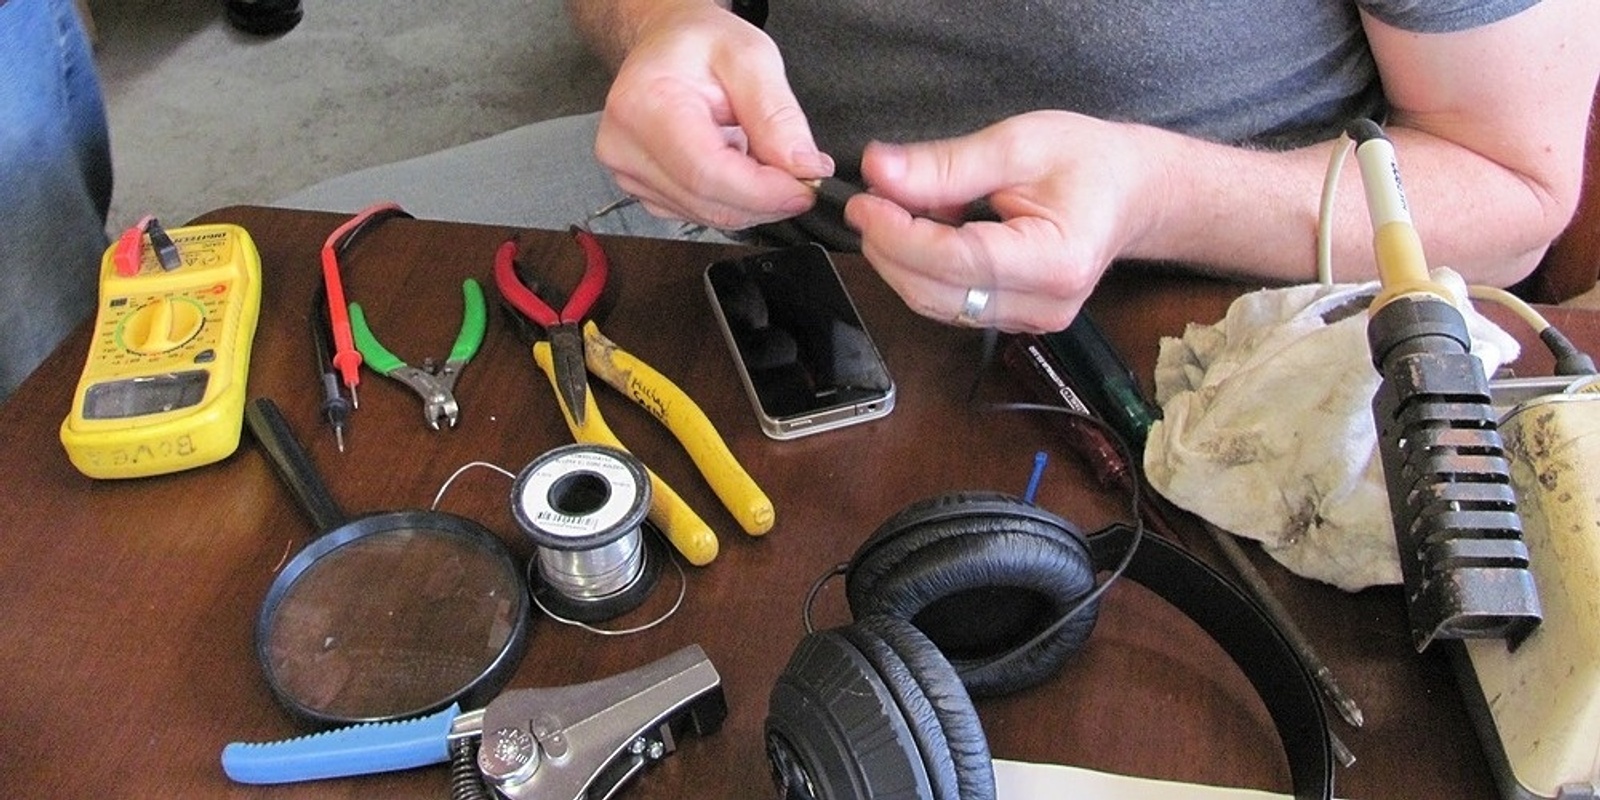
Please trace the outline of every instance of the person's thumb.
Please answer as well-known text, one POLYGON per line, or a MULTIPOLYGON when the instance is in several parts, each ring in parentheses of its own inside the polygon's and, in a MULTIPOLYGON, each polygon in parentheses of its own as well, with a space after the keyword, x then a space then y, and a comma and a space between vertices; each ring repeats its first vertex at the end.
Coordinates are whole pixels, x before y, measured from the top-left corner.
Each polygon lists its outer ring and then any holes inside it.
POLYGON ((1004 182, 992 165, 975 156, 974 149, 968 139, 948 139, 910 144, 869 143, 863 154, 861 170, 865 183, 874 194, 888 198, 909 209, 942 209, 957 208, 990 194, 1003 186, 1004 182))

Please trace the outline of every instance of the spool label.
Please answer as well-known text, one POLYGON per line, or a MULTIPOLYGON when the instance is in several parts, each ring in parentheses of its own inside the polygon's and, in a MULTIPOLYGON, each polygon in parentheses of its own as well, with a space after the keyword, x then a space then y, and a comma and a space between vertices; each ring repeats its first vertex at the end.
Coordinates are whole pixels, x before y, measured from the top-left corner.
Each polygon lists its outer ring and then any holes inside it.
POLYGON ((639 469, 608 452, 595 449, 566 449, 552 454, 547 460, 535 463, 523 483, 518 500, 527 520, 547 536, 575 539, 591 537, 599 532, 619 528, 630 529, 638 525, 648 504, 647 489, 640 484, 647 479, 639 469), (604 492, 586 494, 590 500, 575 507, 564 498, 574 484, 586 483, 603 485, 604 492))

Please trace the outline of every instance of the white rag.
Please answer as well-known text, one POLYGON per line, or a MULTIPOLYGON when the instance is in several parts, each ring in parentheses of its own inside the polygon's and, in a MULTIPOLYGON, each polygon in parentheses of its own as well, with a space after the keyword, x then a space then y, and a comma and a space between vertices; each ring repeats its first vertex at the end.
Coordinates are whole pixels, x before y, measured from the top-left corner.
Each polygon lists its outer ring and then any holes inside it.
MULTIPOLYGON (((1237 299, 1220 322, 1210 325, 1190 324, 1181 339, 1162 339, 1154 379, 1163 418, 1151 429, 1143 465, 1152 486, 1169 500, 1227 531, 1260 541, 1268 553, 1295 573, 1354 591, 1373 585, 1402 582, 1370 403, 1379 382, 1366 339, 1366 307, 1379 288, 1374 284, 1306 285, 1253 292, 1237 299)), ((1437 269, 1433 278, 1454 291, 1487 376, 1520 352, 1517 340, 1470 308, 1461 277, 1449 269, 1437 269)))

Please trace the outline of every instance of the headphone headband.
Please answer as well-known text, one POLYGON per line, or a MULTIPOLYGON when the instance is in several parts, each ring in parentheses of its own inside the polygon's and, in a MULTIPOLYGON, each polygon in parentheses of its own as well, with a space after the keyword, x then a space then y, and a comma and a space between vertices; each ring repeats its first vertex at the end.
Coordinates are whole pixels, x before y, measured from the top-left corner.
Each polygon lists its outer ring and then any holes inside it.
MULTIPOLYGON (((1271 716, 1285 751, 1295 798, 1330 800, 1333 796, 1334 757, 1326 716, 1313 675, 1280 629, 1258 604, 1214 568, 1172 543, 1155 536, 1142 536, 1123 576, 1147 588, 1184 613, 1216 642, 1248 678, 1271 716)), ((1134 541, 1134 529, 1120 522, 1088 536, 1096 565, 1116 564, 1134 541)))
POLYGON ((1247 678, 1271 715, 1287 760, 1296 799, 1332 800, 1335 760, 1327 720, 1313 674, 1268 613, 1226 577, 1176 544, 1117 523, 1087 537, 1060 516, 1010 496, 993 493, 952 493, 923 500, 890 517, 858 549, 847 571, 847 591, 855 624, 806 636, 773 690, 765 735, 775 775, 786 788, 810 784, 811 773, 849 797, 884 776, 861 771, 905 768, 931 782, 913 795, 934 790, 960 775, 963 799, 971 788, 993 784, 973 776, 988 773, 989 762, 979 726, 967 723, 966 697, 1003 693, 1050 678, 1093 628, 1093 601, 1083 606, 1078 599, 1096 589, 1095 573, 1116 570, 1170 603, 1215 640, 1247 678), (877 718, 911 732, 888 737, 912 762, 887 757, 881 742, 860 740, 852 731, 877 718), (1039 611, 1048 606, 1055 619, 1087 609, 1080 636, 1057 636, 1039 611), (931 752, 927 742, 938 738, 930 726, 978 746, 979 755, 931 752), (1030 645, 1013 638, 1018 622, 1040 633, 1030 645), (970 597, 976 592, 985 609, 975 626, 970 597), (840 695, 846 678, 861 685, 840 695))

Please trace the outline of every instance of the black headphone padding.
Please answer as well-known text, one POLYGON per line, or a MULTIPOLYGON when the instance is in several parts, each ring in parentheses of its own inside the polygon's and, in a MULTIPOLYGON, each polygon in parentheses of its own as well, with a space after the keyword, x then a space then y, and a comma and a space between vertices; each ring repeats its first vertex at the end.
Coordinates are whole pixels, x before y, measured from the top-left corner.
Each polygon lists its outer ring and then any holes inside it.
MULTIPOLYGON (((931 795, 923 742, 936 742, 944 730, 929 719, 914 720, 913 715, 932 716, 930 707, 907 714, 894 692, 865 653, 836 629, 809 634, 801 640, 771 691, 764 735, 769 762, 780 785, 785 777, 796 785, 831 787, 814 796, 918 800, 931 795)), ((942 785, 960 784, 948 759, 942 785)), ((898 682, 902 694, 907 684, 898 682)))
POLYGON ((859 548, 846 573, 846 595, 854 618, 882 615, 911 622, 934 643, 974 697, 998 696, 1033 686, 1053 676, 1069 656, 1078 651, 1093 630, 1099 601, 1090 602, 1050 639, 1004 663, 997 663, 1077 605, 1095 586, 1095 565, 1087 542, 1077 528, 1054 514, 997 493, 956 493, 917 502, 889 519, 859 548), (948 602, 962 596, 976 600, 963 607, 948 602))
POLYGON ((992 656, 958 669, 938 636, 928 635, 927 620, 940 630, 971 627, 979 640, 989 620, 964 609, 929 610, 935 603, 956 594, 1000 584, 1054 597, 1057 617, 1093 588, 1096 569, 1117 565, 1135 548, 1124 575, 1177 607, 1220 645, 1253 685, 1272 718, 1283 745, 1296 798, 1332 799, 1334 758, 1326 718, 1314 677, 1270 616, 1226 577, 1176 545, 1116 524, 1088 538, 1058 516, 1005 495, 964 493, 930 498, 890 518, 859 548, 847 571, 847 596, 856 622, 804 636, 773 689, 765 725, 769 757, 781 786, 821 784, 827 798, 945 798, 953 779, 960 800, 994 797, 992 760, 970 696, 981 696, 973 681, 986 690, 1036 684, 1081 644, 1094 624, 1094 609, 1086 607, 1072 636, 1060 636, 996 672, 1025 671, 1028 675, 984 674, 992 656), (1016 576, 1054 569, 1078 573, 1063 583, 1016 576))
POLYGON ((1179 546, 1150 535, 1136 541, 1133 530, 1125 525, 1112 525, 1089 539, 1097 563, 1110 563, 1121 558, 1131 545, 1138 548, 1123 576, 1154 592, 1204 630, 1227 654, 1248 679, 1267 708, 1284 747, 1295 798, 1326 800, 1333 797, 1334 755, 1327 719, 1314 676, 1272 617, 1232 581, 1179 546))
POLYGON ((867 655, 911 722, 911 732, 923 754, 934 798, 957 800, 977 800, 994 783, 992 761, 982 727, 963 683, 936 646, 909 622, 885 616, 872 616, 838 630, 867 655), (936 749, 930 750, 923 737, 931 739, 936 749))

